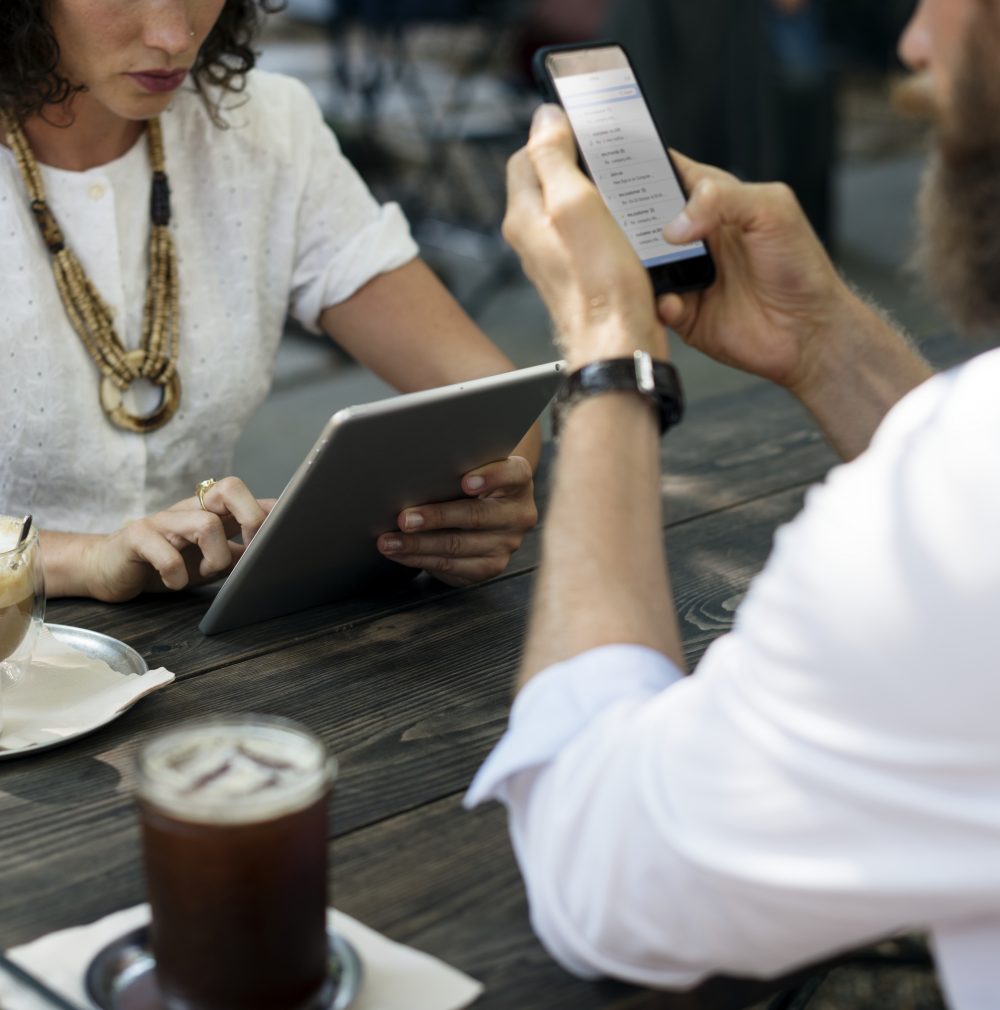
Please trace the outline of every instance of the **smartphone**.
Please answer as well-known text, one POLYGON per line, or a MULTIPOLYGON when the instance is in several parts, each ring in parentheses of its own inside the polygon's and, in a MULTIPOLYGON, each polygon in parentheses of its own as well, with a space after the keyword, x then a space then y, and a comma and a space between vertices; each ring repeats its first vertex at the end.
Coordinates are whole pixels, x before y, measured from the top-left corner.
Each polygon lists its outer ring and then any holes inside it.
POLYGON ((706 243, 700 242, 675 247, 663 237, 663 229, 685 206, 687 195, 649 109, 625 49, 613 42, 544 47, 535 53, 533 61, 534 75, 547 100, 559 103, 566 112, 574 134, 582 164, 649 273, 656 293, 707 288, 715 279, 715 267, 706 243))

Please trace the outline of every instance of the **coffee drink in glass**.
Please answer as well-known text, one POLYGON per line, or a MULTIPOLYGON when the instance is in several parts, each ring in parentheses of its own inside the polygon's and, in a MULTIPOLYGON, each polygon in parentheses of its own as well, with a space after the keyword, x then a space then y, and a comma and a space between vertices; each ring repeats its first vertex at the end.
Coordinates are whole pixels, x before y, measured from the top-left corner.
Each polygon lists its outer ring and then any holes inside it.
POLYGON ((168 1010, 306 1010, 326 1006, 330 1000, 328 939, 326 928, 327 876, 327 807, 335 768, 320 741, 302 727, 285 720, 253 716, 192 722, 153 738, 140 751, 138 794, 152 922, 152 942, 158 986, 168 1010))
MULTIPOLYGON (((44 617, 45 595, 41 557, 37 529, 32 529, 24 540, 20 540, 24 519, 0 515, 0 687, 5 681, 14 682, 17 678, 16 664, 7 662, 18 650, 23 648, 34 623, 40 623, 44 617)), ((0 710, 0 728, 2 728, 2 710, 0 710)))

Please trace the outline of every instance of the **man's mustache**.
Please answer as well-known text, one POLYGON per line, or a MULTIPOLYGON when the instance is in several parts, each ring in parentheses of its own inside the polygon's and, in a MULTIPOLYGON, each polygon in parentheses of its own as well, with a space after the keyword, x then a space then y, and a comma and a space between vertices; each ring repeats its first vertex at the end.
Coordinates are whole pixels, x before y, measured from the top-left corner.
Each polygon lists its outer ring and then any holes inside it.
POLYGON ((923 120, 936 123, 941 120, 941 110, 939 102, 935 94, 930 73, 923 72, 908 75, 896 81, 892 86, 890 96, 892 106, 896 112, 908 118, 923 120))

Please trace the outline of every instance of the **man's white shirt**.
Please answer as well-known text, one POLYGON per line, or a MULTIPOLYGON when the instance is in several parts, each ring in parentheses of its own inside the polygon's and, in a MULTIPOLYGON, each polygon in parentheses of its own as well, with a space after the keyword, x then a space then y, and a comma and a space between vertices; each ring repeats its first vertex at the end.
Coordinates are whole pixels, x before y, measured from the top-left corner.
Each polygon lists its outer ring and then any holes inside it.
POLYGON ((689 679, 660 654, 627 643, 592 650, 538 674, 515 700, 508 729, 468 790, 468 806, 496 797, 507 805, 514 848, 526 882, 534 928, 558 962, 583 977, 607 974, 654 986, 686 987, 715 972, 765 977, 910 927, 929 930, 947 995, 956 1010, 996 1010, 1000 1002, 1000 689, 1000 350, 925 382, 890 411, 866 452, 810 492, 801 515, 778 532, 771 557, 739 608, 733 630, 714 643, 689 679))

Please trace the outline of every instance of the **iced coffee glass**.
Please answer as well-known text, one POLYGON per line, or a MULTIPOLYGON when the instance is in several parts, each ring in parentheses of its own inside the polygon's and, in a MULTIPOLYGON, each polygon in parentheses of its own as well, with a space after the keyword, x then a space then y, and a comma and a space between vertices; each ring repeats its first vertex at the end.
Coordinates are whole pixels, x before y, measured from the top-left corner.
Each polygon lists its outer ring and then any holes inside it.
MULTIPOLYGON (((8 661, 18 652, 23 656, 29 652, 34 627, 44 619, 45 597, 42 563, 37 530, 33 528, 24 542, 18 543, 24 519, 0 515, 0 689, 16 680, 18 675, 16 664, 8 661)), ((0 707, 0 729, 2 729, 2 707, 0 707)))
POLYGON ((309 1010, 329 1004, 329 954, 326 927, 327 875, 327 808, 336 766, 318 739, 298 724, 276 718, 251 716, 190 722, 153 738, 142 747, 138 760, 138 799, 152 918, 151 935, 158 985, 168 1010, 309 1010))

